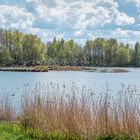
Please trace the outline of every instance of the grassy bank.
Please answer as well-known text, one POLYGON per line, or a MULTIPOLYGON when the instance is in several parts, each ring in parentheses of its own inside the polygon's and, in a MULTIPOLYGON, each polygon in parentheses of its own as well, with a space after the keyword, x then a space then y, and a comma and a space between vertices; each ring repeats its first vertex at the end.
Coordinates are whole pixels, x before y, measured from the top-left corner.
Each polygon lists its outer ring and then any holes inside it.
MULTIPOLYGON (((42 134, 41 133, 38 129, 29 129, 25 131, 23 126, 20 125, 12 122, 1 122, 0 125, 0 140, 88 140, 84 138, 84 137, 76 135, 71 135, 67 133, 57 133, 56 131, 49 133, 51 132, 46 132, 42 134)), ((103 136, 96 136, 95 138, 87 139, 90 140, 139 140, 125 135, 111 136, 112 135, 108 136, 107 135, 103 136)))
POLYGON ((48 66, 31 66, 29 67, 0 67, 0 71, 12 71, 25 72, 48 72, 48 66))
POLYGON ((0 67, 0 71, 11 71, 26 72, 48 72, 48 70, 63 71, 81 71, 94 72, 109 73, 118 73, 129 72, 126 68, 122 68, 114 67, 111 68, 107 67, 94 67, 78 66, 65 66, 53 65, 51 66, 30 66, 26 67, 28 66, 24 67, 0 67))
POLYGON ((117 73, 130 72, 126 69, 128 68, 114 67, 95 67, 81 66, 66 66, 52 65, 53 66, 49 66, 49 70, 64 71, 83 71, 94 72, 109 73, 117 73))
MULTIPOLYGON (((129 87, 125 89, 123 88, 118 92, 115 98, 109 95, 108 90, 99 95, 95 95, 95 93, 90 91, 83 88, 82 90, 75 88, 71 89, 71 91, 67 91, 65 85, 63 90, 59 91, 56 87, 50 87, 50 90, 45 96, 43 91, 42 93, 42 88, 40 87, 34 91, 33 96, 29 95, 24 97, 21 102, 21 111, 16 115, 14 109, 11 105, 10 100, 7 96, 2 98, 2 102, 0 102, 0 120, 5 121, 17 126, 20 130, 18 133, 29 138, 37 139, 42 140, 126 140, 140 139, 140 110, 139 106, 140 100, 138 92, 133 88, 129 87), (63 94, 58 93, 63 91, 63 94), (18 123, 13 124, 13 121, 18 123)), ((16 134, 12 131, 10 135, 12 136, 16 134)))
POLYGON ((24 132, 22 127, 17 125, 16 123, 6 122, 0 122, 0 140, 31 140, 30 136, 28 136, 28 134, 24 132))

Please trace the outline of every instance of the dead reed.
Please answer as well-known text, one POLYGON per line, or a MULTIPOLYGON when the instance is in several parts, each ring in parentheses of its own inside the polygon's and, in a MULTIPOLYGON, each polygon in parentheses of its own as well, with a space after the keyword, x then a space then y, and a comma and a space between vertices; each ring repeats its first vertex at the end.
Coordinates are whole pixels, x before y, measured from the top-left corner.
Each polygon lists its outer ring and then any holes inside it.
POLYGON ((40 85, 34 90, 32 94, 27 94, 26 91, 26 96, 22 99, 21 104, 21 109, 20 113, 16 116, 16 111, 15 113, 10 100, 10 96, 5 94, 0 96, 0 121, 11 121, 17 119, 17 121, 21 123, 24 127, 25 131, 29 128, 36 130, 39 130, 40 134, 50 133, 57 132, 61 134, 75 135, 81 136, 87 139, 93 138, 99 136, 110 135, 108 136, 121 135, 126 135, 131 136, 136 138, 140 138, 140 93, 134 88, 130 86, 126 88, 122 87, 117 93, 112 95, 109 90, 107 90, 101 94, 96 94, 92 91, 85 88, 79 89, 72 85, 69 89, 64 84, 62 89, 59 85, 49 84, 48 88, 47 93, 43 91, 45 90, 40 85))
POLYGON ((10 99, 8 94, 1 94, 0 97, 0 121, 10 121, 14 119, 14 111, 11 104, 10 99))
MULTIPOLYGON (((122 88, 115 96, 111 95, 107 92, 103 93, 99 95, 96 95, 89 91, 76 89, 74 88, 70 90, 65 94, 56 94, 60 91, 55 89, 46 95, 42 95, 38 90, 34 95, 34 97, 30 98, 25 98, 22 101, 21 118, 20 116, 21 122, 25 128, 25 129, 29 128, 38 129, 43 133, 48 132, 52 132, 56 131, 62 133, 66 133, 74 135, 80 135, 86 138, 90 138, 95 137, 101 135, 129 135, 133 137, 140 138, 140 97, 139 92, 130 86, 127 88, 122 88)), ((60 92, 64 93, 67 91, 65 90, 60 92)))

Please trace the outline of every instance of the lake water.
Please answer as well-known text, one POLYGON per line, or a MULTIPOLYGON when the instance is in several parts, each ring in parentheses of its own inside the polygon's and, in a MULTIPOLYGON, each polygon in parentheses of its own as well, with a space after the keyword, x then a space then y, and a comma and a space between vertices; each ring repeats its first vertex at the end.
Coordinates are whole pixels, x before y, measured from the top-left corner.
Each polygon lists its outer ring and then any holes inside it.
POLYGON ((122 86, 127 87, 130 85, 134 87, 138 90, 140 90, 140 68, 128 68, 129 72, 123 73, 106 73, 92 72, 72 71, 57 71, 41 72, 37 73, 31 72, 0 72, 0 92, 3 93, 7 93, 11 95, 15 94, 12 100, 15 102, 17 101, 16 97, 20 97, 27 86, 29 88, 28 89, 32 91, 36 86, 37 84, 41 84, 44 89, 51 83, 55 85, 59 84, 60 88, 65 84, 68 88, 69 87, 73 84, 80 88, 84 86, 88 89, 94 90, 95 92, 97 91, 98 93, 103 91, 107 88, 109 88, 112 93, 113 93, 120 89, 122 86))

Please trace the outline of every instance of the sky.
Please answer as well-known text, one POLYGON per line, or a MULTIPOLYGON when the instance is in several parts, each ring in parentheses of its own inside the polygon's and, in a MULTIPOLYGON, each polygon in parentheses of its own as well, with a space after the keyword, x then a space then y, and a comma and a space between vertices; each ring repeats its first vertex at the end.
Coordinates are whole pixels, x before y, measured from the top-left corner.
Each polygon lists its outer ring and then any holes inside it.
POLYGON ((30 33, 38 35, 44 42, 51 40, 56 36, 58 38, 71 39, 71 38, 79 42, 83 42, 88 39, 94 39, 98 37, 109 38, 113 38, 117 39, 122 42, 135 43, 136 41, 140 41, 140 0, 0 0, 0 28, 4 28, 13 30, 17 29, 24 33, 30 33))

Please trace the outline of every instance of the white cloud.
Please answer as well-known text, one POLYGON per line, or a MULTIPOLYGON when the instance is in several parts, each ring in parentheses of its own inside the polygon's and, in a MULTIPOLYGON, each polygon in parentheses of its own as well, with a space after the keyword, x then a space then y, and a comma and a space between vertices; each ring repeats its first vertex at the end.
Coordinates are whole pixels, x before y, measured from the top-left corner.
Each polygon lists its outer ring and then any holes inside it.
POLYGON ((132 24, 136 21, 133 17, 130 17, 126 14, 118 10, 118 3, 114 0, 93 0, 95 1, 79 0, 76 1, 72 0, 44 0, 25 0, 29 3, 27 4, 30 5, 34 8, 36 18, 42 22, 46 23, 46 28, 50 28, 58 30, 63 32, 67 31, 72 33, 73 31, 73 35, 79 36, 84 34, 85 30, 89 30, 89 31, 93 30, 97 27, 103 27, 107 24, 109 24, 122 25, 120 26, 132 24))
POLYGON ((116 20, 115 21, 117 25, 125 25, 134 24, 135 23, 135 19, 132 17, 130 17, 124 13, 121 13, 117 12, 116 20))
POLYGON ((123 36, 127 37, 129 33, 129 31, 127 30, 122 30, 121 28, 117 28, 114 32, 114 35, 123 36))
MULTIPOLYGON (((101 37, 117 37, 115 38, 123 37, 128 38, 133 35, 137 36, 140 33, 137 31, 133 31, 133 33, 129 30, 122 30, 123 26, 127 27, 127 25, 134 25, 135 21, 134 17, 131 17, 119 9, 120 3, 117 2, 117 0, 25 0, 27 5, 23 8, 16 6, 4 5, 0 5, 0 27, 9 28, 17 28, 24 32, 36 34, 41 37, 43 41, 50 40, 55 36, 57 36, 60 38, 64 37, 66 39, 73 38, 81 40, 83 39, 101 37), (115 31, 111 28, 117 28, 115 31)), ((130 0, 136 2, 137 0, 130 0)), ((139 0, 138 0, 137 4, 138 4, 139 0)))
POLYGON ((137 39, 140 35, 140 31, 130 30, 124 30, 120 28, 117 28, 114 32, 113 34, 117 36, 124 37, 131 37, 129 38, 133 37, 137 37, 137 39))
POLYGON ((20 8, 16 6, 0 5, 0 27, 7 28, 15 28, 24 29, 28 27, 32 26, 32 24, 34 21, 35 20, 32 14, 27 12, 24 8, 20 8))
POLYGON ((78 30, 80 31, 76 31, 75 34, 75 36, 78 37, 82 35, 82 31, 78 30))
POLYGON ((25 31, 28 33, 36 34, 43 39, 48 37, 48 32, 46 30, 38 28, 31 28, 33 27, 29 28, 25 31))
POLYGON ((59 33, 54 31, 53 32, 47 29, 43 29, 30 27, 26 29, 25 33, 31 33, 35 35, 36 35, 41 38, 43 42, 47 42, 49 39, 51 42, 51 39, 52 41, 55 36, 59 39, 64 38, 64 33, 63 35, 60 31, 59 33))

